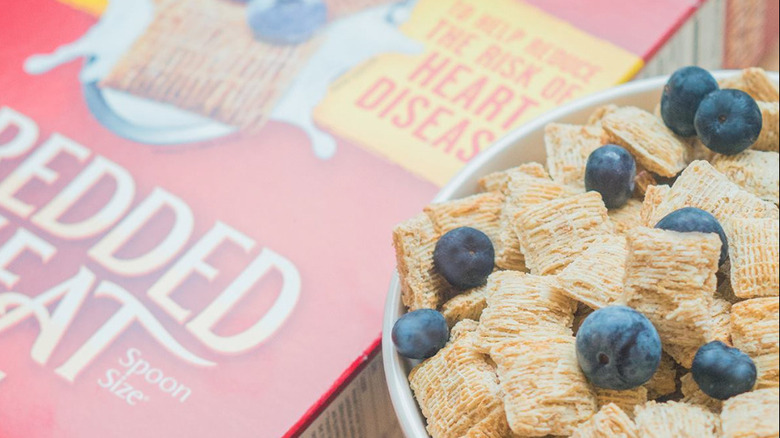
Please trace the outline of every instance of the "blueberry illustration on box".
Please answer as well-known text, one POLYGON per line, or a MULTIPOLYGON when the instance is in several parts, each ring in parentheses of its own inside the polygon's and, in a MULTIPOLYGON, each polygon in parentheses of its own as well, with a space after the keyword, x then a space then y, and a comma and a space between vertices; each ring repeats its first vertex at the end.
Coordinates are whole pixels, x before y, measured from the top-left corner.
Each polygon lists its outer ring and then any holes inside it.
POLYGON ((97 23, 78 40, 61 46, 51 54, 29 56, 24 69, 31 74, 40 74, 66 62, 82 57, 87 61, 80 75, 85 97, 92 113, 101 123, 119 135, 142 143, 166 145, 203 141, 224 136, 239 131, 255 133, 269 120, 287 122, 307 132, 316 156, 326 159, 335 154, 335 140, 315 126, 311 114, 332 81, 344 72, 377 54, 388 51, 412 53, 420 50, 419 44, 398 31, 399 17, 406 16, 413 3, 382 0, 160 0, 111 0, 97 23), (367 27, 374 30, 369 36, 360 31, 367 27))
POLYGON ((298 44, 309 40, 327 22, 327 5, 321 0, 255 0, 250 3, 247 12, 247 19, 256 39, 274 44, 298 44))

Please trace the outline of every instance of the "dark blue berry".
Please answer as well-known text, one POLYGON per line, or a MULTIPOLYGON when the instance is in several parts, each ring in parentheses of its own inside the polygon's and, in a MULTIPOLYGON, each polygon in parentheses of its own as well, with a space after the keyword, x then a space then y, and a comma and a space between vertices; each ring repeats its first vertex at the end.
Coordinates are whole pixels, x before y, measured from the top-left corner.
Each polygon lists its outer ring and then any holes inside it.
POLYGON ((722 227, 716 218, 708 212, 695 207, 685 207, 669 214, 660 220, 655 227, 661 229, 682 232, 718 233, 722 243, 719 264, 723 264, 728 257, 728 243, 726 235, 722 227))
POLYGON ((593 385, 602 388, 618 390, 626 390, 642 385, 653 376, 659 365, 662 351, 660 337, 652 324, 644 315, 633 309, 625 306, 609 306, 596 311, 587 317, 576 334, 576 351, 580 368, 593 385))
POLYGON ((249 4, 247 10, 247 21, 256 39, 273 44, 298 44, 306 41, 312 37, 316 31, 326 23, 327 17, 327 5, 321 0, 252 0, 249 4))
POLYGON ((433 255, 434 267, 451 285, 457 289, 463 290, 483 285, 488 277, 493 271, 495 254, 493 245, 489 237, 479 230, 469 227, 459 227, 446 233, 437 241, 433 255))
POLYGON ((712 92, 703 99, 696 113, 694 124, 698 135, 703 144, 716 153, 727 155, 735 155, 750 147, 757 139, 761 131, 763 123, 761 111, 754 99, 743 91, 731 89, 725 89, 712 92))
POLYGON ((616 145, 609 144, 600 147, 592 152, 588 158, 586 165, 585 180, 586 191, 596 191, 600 193, 607 208, 612 209, 622 207, 632 195, 635 186, 636 164, 632 155, 625 149, 616 145))
POLYGON ((430 309, 421 309, 407 313, 397 320, 393 327, 391 337, 399 354, 405 357, 415 359, 426 359, 436 354, 446 343, 449 337, 449 330, 445 318, 440 312, 430 309))
POLYGON ((701 346, 694 357, 691 372, 694 380, 703 392, 711 397, 721 400, 725 400, 731 397, 751 390, 755 384, 757 376, 756 366, 749 356, 737 349, 728 346, 720 341, 714 341, 701 346))
POLYGON ((719 89, 718 83, 708 71, 696 66, 682 67, 674 72, 664 88, 661 100, 661 114, 666 126, 678 135, 688 137, 696 135, 694 124, 695 115, 701 101, 710 93, 719 89))

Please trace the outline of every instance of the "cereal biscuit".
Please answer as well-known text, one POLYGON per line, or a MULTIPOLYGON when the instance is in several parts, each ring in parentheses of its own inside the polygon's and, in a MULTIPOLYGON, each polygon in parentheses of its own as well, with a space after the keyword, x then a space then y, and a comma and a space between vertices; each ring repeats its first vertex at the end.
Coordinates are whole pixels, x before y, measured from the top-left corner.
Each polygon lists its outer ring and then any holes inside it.
POLYGON ((731 314, 731 332, 734 346, 750 356, 755 362, 758 374, 756 388, 778 387, 780 380, 780 348, 778 341, 780 334, 780 320, 778 320, 779 300, 776 296, 768 298, 753 298, 732 305, 731 314))
POLYGON ((474 334, 478 326, 478 322, 474 320, 468 319, 457 324, 451 328, 449 341, 460 340, 461 344, 465 346, 467 342, 471 346, 475 345, 474 342, 475 338, 474 334))
POLYGON ((620 407, 615 404, 607 404, 600 409, 596 414, 587 421, 579 426, 573 433, 572 438, 639 438, 636 426, 631 418, 620 407))
POLYGON ((626 390, 613 390, 601 388, 594 388, 594 392, 597 400, 597 405, 601 408, 611 404, 616 405, 625 411, 627 415, 632 416, 635 407, 643 404, 648 401, 648 392, 645 387, 640 386, 635 388, 626 390))
POLYGON ((625 238, 608 234, 595 242, 570 264, 559 273, 555 287, 561 294, 565 295, 594 309, 598 309, 614 303, 622 298, 626 258, 628 253, 625 238))
POLYGON ((500 216, 504 201, 504 195, 500 193, 486 192, 455 200, 431 204, 425 207, 424 212, 429 216, 439 236, 455 228, 466 226, 478 229, 487 235, 495 246, 500 232, 500 216))
POLYGON ((278 45, 257 41, 246 22, 246 6, 236 2, 207 0, 172 1, 164 0, 155 5, 154 16, 144 31, 123 54, 101 82, 100 86, 171 105, 232 126, 257 130, 263 126, 290 83, 304 67, 323 39, 318 38, 296 45, 278 45))
POLYGON ((734 293, 737 297, 746 298, 765 296, 777 296, 780 285, 780 266, 778 250, 780 243, 779 231, 780 223, 777 219, 742 219, 734 218, 723 225, 729 241, 729 252, 731 264, 730 283, 734 293))
POLYGON ((752 96, 755 100, 759 101, 778 102, 778 88, 769 78, 764 70, 760 68, 753 67, 742 70, 740 74, 718 81, 721 89, 729 88, 742 90, 752 96))
POLYGON ((635 199, 629 199, 626 204, 622 207, 615 209, 608 210, 609 217, 614 224, 618 234, 625 234, 634 228, 642 225, 641 213, 643 204, 642 201, 635 199))
POLYGON ((635 185, 634 196, 642 198, 646 195, 645 194, 650 186, 654 186, 658 184, 654 176, 649 172, 645 170, 641 170, 641 171, 637 169, 637 173, 634 179, 635 185))
POLYGON ((780 204, 780 155, 776 152, 767 152, 755 150, 747 150, 734 156, 716 155, 711 162, 714 168, 725 176, 731 181, 747 191, 766 201, 776 204, 780 204))
POLYGON ((652 401, 636 408, 634 420, 640 437, 645 438, 666 438, 670 437, 683 438, 719 438, 720 426, 720 418, 714 414, 697 406, 678 402, 657 403, 652 401))
POLYGON ((433 252, 439 236, 428 216, 424 214, 420 214, 394 227, 393 233, 393 243, 396 252, 397 266, 402 293, 402 302, 412 311, 425 308, 437 309, 449 291, 449 285, 433 267, 433 252))
POLYGON ((514 209, 511 211, 516 214, 521 209, 530 205, 535 205, 543 202, 561 198, 573 196, 584 192, 584 190, 578 189, 555 182, 549 178, 542 178, 528 174, 516 173, 508 180, 507 187, 507 204, 514 209))
POLYGON ((760 199, 730 181, 710 164, 704 161, 694 161, 686 168, 660 202, 654 199, 657 204, 652 211, 652 215, 647 223, 654 224, 669 213, 684 207, 696 207, 712 213, 723 225, 732 218, 779 218, 778 207, 771 203, 760 199))
POLYGON ((660 364, 656 372, 650 380, 643 385, 647 390, 647 396, 649 400, 654 400, 660 397, 672 394, 677 390, 676 378, 677 372, 675 361, 666 353, 662 353, 660 364))
POLYGON ((647 188, 640 212, 640 220, 643 225, 649 227, 654 227, 663 216, 656 215, 656 211, 670 193, 671 187, 667 185, 654 185, 647 188))
POLYGON ((613 104, 609 104, 596 108, 591 114, 588 119, 587 122, 588 125, 600 125, 602 120, 609 114, 619 109, 617 105, 613 104))
POLYGON ((551 123, 545 126, 545 147, 547 155, 547 166, 553 180, 561 184, 569 184, 584 188, 584 178, 587 159, 593 151, 603 145, 602 141, 603 131, 600 125, 587 125, 585 126, 551 123))
POLYGON ((478 186, 480 192, 495 192, 502 193, 509 178, 509 170, 506 171, 500 171, 491 173, 479 179, 478 186))
POLYGON ((721 417, 723 438, 764 438, 780 436, 780 421, 777 410, 780 403, 780 395, 777 388, 768 388, 741 394, 724 402, 721 417))
POLYGON ((682 402, 698 406, 717 414, 721 412, 723 403, 722 401, 709 396, 703 392, 693 378, 692 373, 687 373, 680 378, 681 384, 681 391, 683 395, 681 400, 682 402))
POLYGON ((603 117, 602 124, 605 134, 602 140, 606 143, 613 143, 624 147, 632 153, 639 164, 648 170, 665 177, 673 177, 686 167, 690 153, 690 146, 669 130, 662 121, 652 114, 635 107, 623 107, 603 117))
POLYGON ((504 243, 501 248, 501 252, 496 257, 495 263, 499 269, 523 272, 527 272, 528 270, 525 264, 525 259, 519 245, 519 241, 515 232, 510 228, 504 228, 502 234, 502 242, 509 242, 509 244, 504 243))
POLYGON ((582 423, 589 419, 597 410, 596 400, 585 377, 579 368, 575 350, 575 338, 570 335, 537 335, 525 334, 521 337, 503 343, 491 350, 490 356, 496 363, 509 425, 514 433, 524 436, 569 435, 582 423))
MULTIPOLYGON (((686 345, 671 344, 663 346, 664 351, 672 357, 676 362, 684 367, 689 368, 691 365, 699 346, 691 345, 686 345)), ((703 345, 706 342, 702 342, 703 345)))
POLYGON ((780 128, 778 124, 780 120, 780 106, 777 101, 773 102, 767 102, 759 101, 758 104, 762 114, 762 129, 758 138, 751 147, 753 150, 768 151, 772 151, 776 152, 780 151, 780 128))
POLYGON ((499 268, 510 270, 526 271, 525 260, 521 244, 513 224, 516 216, 522 214, 530 206, 554 199, 572 196, 581 192, 573 188, 556 183, 548 178, 540 178, 528 173, 514 172, 507 181, 506 190, 506 199, 500 219, 501 227, 498 249, 496 256, 496 263, 499 268))
POLYGON ((454 326, 459 321, 468 319, 478 321, 482 312, 487 305, 487 292, 489 287, 487 284, 454 296, 443 304, 441 308, 441 312, 445 318, 450 327, 454 326))
POLYGON ((508 194, 508 184, 512 176, 520 174, 536 177, 536 178, 549 179, 550 177, 543 165, 535 162, 529 162, 506 170, 491 173, 481 178, 478 182, 479 189, 484 192, 492 191, 508 194))
MULTIPOLYGON (((706 342, 718 340, 727 344, 731 344, 731 326, 730 317, 731 303, 725 300, 713 296, 709 301, 709 321, 711 330, 706 342)), ((690 368, 694 357, 700 346, 675 344, 665 346, 666 352, 687 368, 690 368)))
POLYGON ((714 297, 711 302, 710 307, 710 312, 713 328, 713 332, 710 341, 714 340, 718 340, 731 345, 731 309, 732 305, 729 301, 716 297, 714 297))
MULTIPOLYGON (((728 301, 718 298, 713 297, 709 302, 709 314, 711 330, 707 340, 707 342, 718 340, 728 344, 731 344, 730 309, 731 305, 728 301)), ((694 345, 688 345, 673 344, 664 346, 667 353, 688 368, 692 362, 699 347, 694 345)))
POLYGON ((692 148, 691 161, 699 160, 710 161, 717 154, 705 145, 701 141, 698 137, 694 137, 690 142, 692 148))
POLYGON ((717 284, 716 275, 721 244, 717 234, 685 233, 640 227, 628 236, 628 255, 625 268, 624 299, 627 304, 641 312, 652 322, 658 331, 665 351, 683 366, 690 367, 696 349, 713 338, 715 331, 711 306, 717 284))
POLYGON ((486 352, 505 341, 513 339, 527 332, 571 335, 571 329, 576 303, 572 300, 556 291, 554 286, 556 279, 552 277, 543 277, 512 271, 500 271, 492 274, 489 280, 489 290, 487 294, 487 306, 482 312, 477 333, 480 349, 486 352))
POLYGON ((445 437, 479 436, 479 432, 483 432, 483 436, 495 433, 504 436, 509 432, 504 413, 501 391, 495 369, 488 361, 487 356, 474 350, 473 335, 477 323, 468 319, 459 323, 454 327, 448 344, 435 355, 415 367, 409 374, 409 382, 422 412, 427 420, 427 429, 433 438, 445 437))
POLYGON ((579 255, 600 238, 614 232, 614 227, 609 218, 600 194, 596 192, 590 192, 570 197, 549 201, 529 207, 515 217, 515 229, 522 244, 526 265, 532 273, 539 275, 555 274, 570 264, 579 255))
POLYGON ((507 422, 506 415, 503 409, 495 409, 495 410, 474 426, 462 437, 467 438, 521 438, 513 434, 509 428, 507 422))

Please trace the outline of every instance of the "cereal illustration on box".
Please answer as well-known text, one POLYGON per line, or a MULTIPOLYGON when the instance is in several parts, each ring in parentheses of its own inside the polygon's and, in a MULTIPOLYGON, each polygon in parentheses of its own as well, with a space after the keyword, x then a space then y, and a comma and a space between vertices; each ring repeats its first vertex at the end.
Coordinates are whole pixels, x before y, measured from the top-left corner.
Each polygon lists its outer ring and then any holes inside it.
POLYGON ((121 136, 144 143, 161 144, 178 144, 221 137, 240 129, 258 131, 268 119, 291 123, 306 132, 318 157, 328 159, 335 153, 336 144, 333 138, 316 127, 311 117, 313 108, 325 94, 329 84, 340 75, 377 54, 387 52, 413 53, 421 51, 421 45, 399 31, 397 25, 409 15, 414 3, 383 0, 269 0, 246 2, 230 0, 110 0, 99 21, 78 40, 61 46, 52 53, 32 55, 25 64, 27 73, 40 74, 77 58, 86 58, 80 79, 90 110, 103 124, 121 136))

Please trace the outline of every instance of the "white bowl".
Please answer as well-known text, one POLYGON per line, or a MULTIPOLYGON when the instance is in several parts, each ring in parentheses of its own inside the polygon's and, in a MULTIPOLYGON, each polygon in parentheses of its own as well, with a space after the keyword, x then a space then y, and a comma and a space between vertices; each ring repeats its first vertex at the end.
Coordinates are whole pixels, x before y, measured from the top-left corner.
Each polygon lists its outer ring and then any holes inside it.
MULTIPOLYGON (((432 202, 438 202, 461 198, 478 192, 478 179, 490 173, 510 168, 525 162, 536 161, 544 164, 546 157, 544 146, 544 126, 551 122, 577 124, 584 124, 588 117, 597 107, 608 104, 615 104, 619 106, 635 106, 652 112, 660 99, 662 90, 669 76, 635 81, 585 97, 553 110, 513 131, 478 156, 458 173, 438 194, 432 202)), ((382 352, 386 379, 393 405, 403 431, 408 438, 419 438, 428 437, 425 427, 426 422, 412 394, 407 377, 410 369, 417 363, 398 355, 391 340, 391 331, 394 323, 406 310, 402 303, 397 273, 391 281, 384 312, 382 352)), ((719 79, 738 73, 733 71, 720 71, 712 74, 719 79)), ((778 83, 778 73, 770 73, 770 78, 778 83)))

